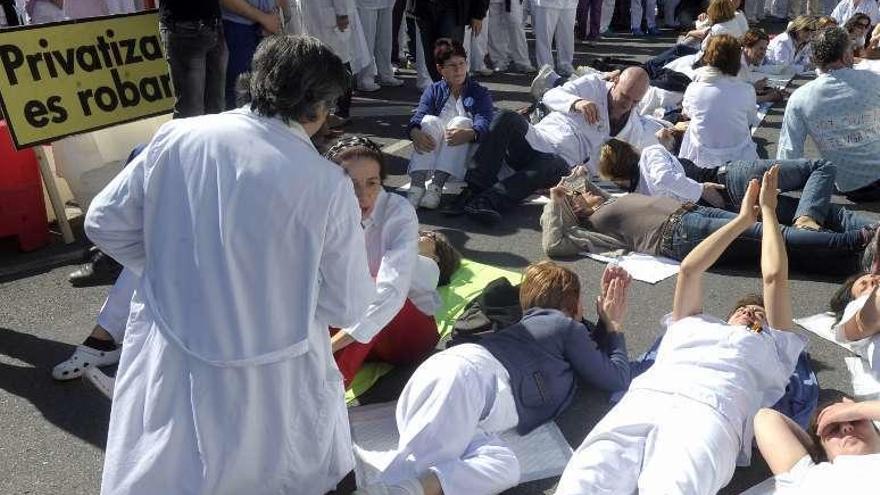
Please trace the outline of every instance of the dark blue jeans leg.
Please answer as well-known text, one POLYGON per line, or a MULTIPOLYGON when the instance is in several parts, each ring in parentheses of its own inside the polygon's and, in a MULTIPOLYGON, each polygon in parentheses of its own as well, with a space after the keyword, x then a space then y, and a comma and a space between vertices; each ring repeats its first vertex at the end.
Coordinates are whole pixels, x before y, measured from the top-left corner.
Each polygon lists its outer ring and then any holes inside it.
POLYGON ((677 44, 645 62, 644 67, 648 73, 650 79, 654 79, 659 70, 671 61, 683 56, 695 54, 700 50, 691 46, 677 44))
MULTIPOLYGON (((823 231, 819 232, 796 229, 791 227, 783 226, 782 231, 791 267, 800 271, 841 275, 854 272, 858 265, 858 259, 863 248, 864 240, 861 233, 857 230, 842 232, 823 231)), ((734 218, 735 214, 712 208, 700 208, 683 215, 681 222, 673 236, 671 254, 680 261, 700 242, 734 218)), ((759 266, 763 225, 759 222, 750 227, 731 243, 719 261, 724 264, 743 263, 753 266, 759 266)))
POLYGON ((508 155, 513 155, 512 149, 521 150, 525 148, 530 148, 525 140, 529 125, 525 118, 515 112, 507 110, 497 111, 490 126, 489 131, 479 144, 473 156, 474 167, 467 172, 466 180, 470 188, 478 192, 492 187, 497 181, 498 172, 508 155))
POLYGON ((830 201, 837 169, 832 163, 826 160, 813 160, 799 159, 797 160, 770 160, 732 161, 727 164, 727 174, 725 178, 725 185, 734 204, 734 209, 739 209, 744 194, 750 180, 754 178, 760 180, 764 173, 774 164, 779 164, 779 189, 784 192, 802 190, 801 197, 792 218, 796 219, 801 216, 809 216, 821 224, 825 222, 829 214, 830 201))
POLYGON ((249 71, 254 54, 258 45, 261 40, 259 24, 249 25, 225 20, 223 21, 226 44, 228 51, 228 60, 226 72, 225 95, 226 110, 236 108, 236 88, 238 77, 242 74, 249 71))

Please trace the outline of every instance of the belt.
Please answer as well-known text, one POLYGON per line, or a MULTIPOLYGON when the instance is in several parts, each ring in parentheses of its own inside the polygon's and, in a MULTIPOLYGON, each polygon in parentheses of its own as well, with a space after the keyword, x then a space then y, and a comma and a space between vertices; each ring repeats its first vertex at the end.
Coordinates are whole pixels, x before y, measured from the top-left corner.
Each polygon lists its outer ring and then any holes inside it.
POLYGON ((659 250, 661 255, 667 257, 672 258, 672 242, 674 233, 681 222, 683 216, 688 213, 696 209, 697 205, 689 202, 681 205, 676 211, 672 213, 660 228, 660 243, 659 250))

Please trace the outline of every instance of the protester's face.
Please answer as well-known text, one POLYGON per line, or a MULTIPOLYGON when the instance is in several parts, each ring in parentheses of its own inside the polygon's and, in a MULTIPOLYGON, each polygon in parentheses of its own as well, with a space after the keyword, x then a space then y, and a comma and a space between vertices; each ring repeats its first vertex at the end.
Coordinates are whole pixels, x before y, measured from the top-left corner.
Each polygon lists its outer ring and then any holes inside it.
POLYGON ((362 214, 362 219, 366 219, 370 216, 382 187, 380 175, 380 166, 376 161, 368 158, 356 158, 342 162, 342 166, 347 172, 353 182, 354 188, 362 214))
POLYGON ((419 234, 418 244, 419 254, 426 257, 434 259, 437 257, 436 250, 436 240, 432 231, 420 231, 419 234))
POLYGON ((768 46, 768 42, 765 40, 760 40, 750 47, 744 47, 744 52, 748 62, 752 65, 759 65, 765 58, 768 46))
POLYGON ((602 196, 595 194, 590 191, 586 191, 579 194, 574 194, 572 202, 572 208, 575 214, 580 217, 588 217, 598 209, 603 204, 605 200, 602 196))
POLYGON ((648 88, 647 82, 634 78, 625 79, 621 78, 612 88, 610 93, 611 97, 611 112, 613 117, 619 117, 629 112, 642 99, 648 88))
POLYGON ((831 462, 839 455, 868 455, 880 452, 880 435, 875 429, 871 421, 864 419, 863 420, 834 423, 821 435, 820 442, 831 462))
POLYGON ((865 274, 858 278, 852 285, 851 294, 854 299, 861 297, 863 295, 868 293, 880 284, 880 275, 874 274, 865 274))
POLYGON ((766 317, 764 308, 757 305, 745 305, 736 309, 728 320, 728 324, 737 326, 742 325, 754 328, 762 326, 766 317))
POLYGON ((458 56, 452 56, 443 64, 438 66, 439 71, 443 77, 451 87, 458 87, 464 84, 466 78, 468 73, 468 64, 466 58, 458 56))

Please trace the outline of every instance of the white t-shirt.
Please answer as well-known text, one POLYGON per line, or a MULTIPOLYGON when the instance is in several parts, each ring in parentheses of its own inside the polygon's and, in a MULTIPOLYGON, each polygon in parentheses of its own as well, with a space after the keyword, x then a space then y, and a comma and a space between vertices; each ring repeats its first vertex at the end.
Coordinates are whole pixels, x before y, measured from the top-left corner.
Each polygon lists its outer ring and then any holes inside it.
POLYGON ((824 495, 836 493, 850 495, 861 495, 876 494, 880 488, 880 454, 855 456, 838 456, 833 463, 827 462, 815 464, 809 456, 805 456, 789 471, 775 477, 775 494, 824 495))
POLYGON ((645 389, 677 394, 708 405, 726 417, 737 431, 741 432, 742 448, 740 455, 741 464, 750 458, 753 434, 752 419, 761 407, 770 407, 782 397, 798 358, 805 345, 805 339, 797 334, 765 327, 761 332, 754 332, 743 326, 733 326, 711 315, 700 314, 672 322, 670 314, 664 317, 663 324, 666 329, 655 363, 648 371, 633 380, 629 390, 645 389))

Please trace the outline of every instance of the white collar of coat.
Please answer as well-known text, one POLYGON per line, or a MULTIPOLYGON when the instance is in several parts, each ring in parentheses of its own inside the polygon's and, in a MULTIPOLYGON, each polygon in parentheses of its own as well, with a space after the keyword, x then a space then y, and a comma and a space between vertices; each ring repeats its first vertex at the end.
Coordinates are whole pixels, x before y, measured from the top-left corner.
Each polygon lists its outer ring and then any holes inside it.
POLYGON ((727 78, 729 79, 733 77, 725 74, 715 67, 707 66, 703 66, 696 70, 694 80, 696 82, 713 83, 727 78))
POLYGON ((293 135, 307 143, 316 153, 318 152, 313 143, 310 136, 309 137, 304 128, 299 122, 293 121, 286 123, 279 117, 267 117, 252 110, 249 104, 247 104, 237 109, 230 111, 245 114, 274 126, 281 126, 289 130, 293 135))
POLYGON ((378 195, 373 209, 370 214, 370 216, 362 220, 361 225, 366 230, 376 224, 376 219, 384 216, 384 212, 388 199, 388 194, 383 188, 378 195))

